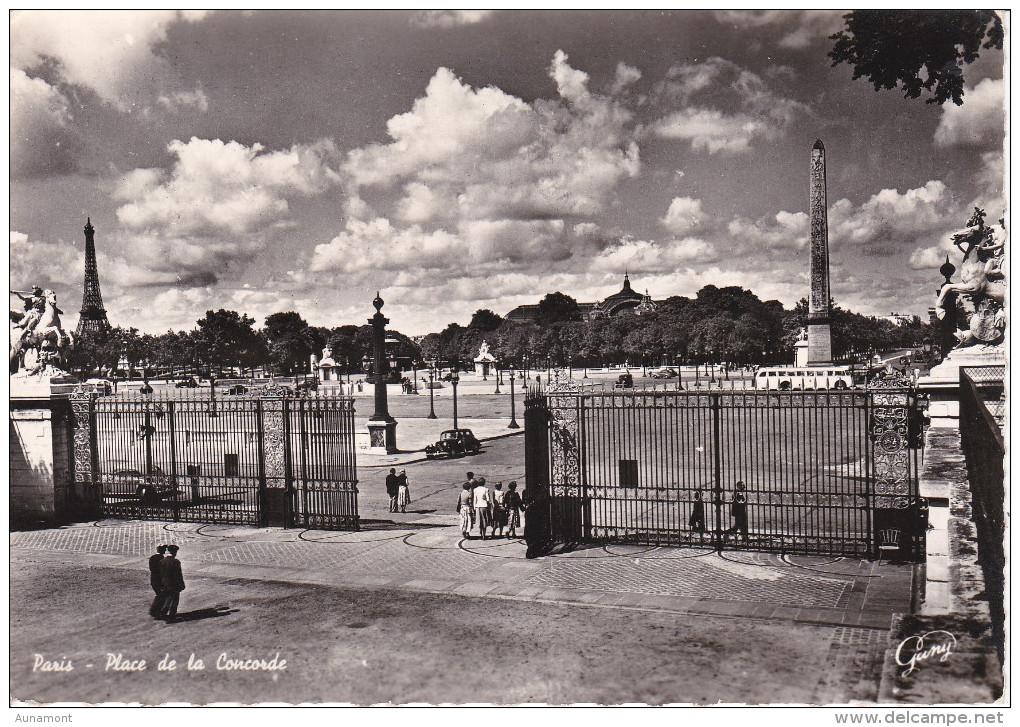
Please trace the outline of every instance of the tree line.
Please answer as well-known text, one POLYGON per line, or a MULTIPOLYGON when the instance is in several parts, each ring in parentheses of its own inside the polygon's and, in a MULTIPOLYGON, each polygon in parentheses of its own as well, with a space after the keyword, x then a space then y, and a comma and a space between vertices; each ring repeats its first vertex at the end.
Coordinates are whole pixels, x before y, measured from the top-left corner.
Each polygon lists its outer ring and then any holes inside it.
MULTIPOLYGON (((606 364, 663 365, 727 362, 738 365, 767 365, 793 362, 794 345, 807 325, 808 302, 804 298, 790 311, 777 300, 761 301, 753 292, 734 286, 721 288, 708 284, 692 298, 674 296, 658 303, 654 311, 637 315, 629 311, 611 318, 586 320, 574 299, 559 292, 546 295, 539 304, 537 321, 527 322, 505 319, 488 310, 477 310, 467 327, 452 323, 445 330, 425 336, 421 343, 421 356, 426 360, 467 362, 475 357, 483 339, 496 359, 508 365, 598 366, 606 364)), ((906 325, 850 312, 833 305, 831 323, 833 356, 841 361, 878 351, 921 345, 929 336, 929 327, 916 316, 906 325)))
MULTIPOLYGON (((452 322, 442 331, 428 334, 418 343, 398 331, 387 330, 388 338, 397 340, 387 351, 422 367, 433 361, 441 366, 470 365, 484 340, 492 353, 504 366, 599 366, 608 364, 661 365, 727 362, 738 365, 766 365, 792 362, 794 345, 807 321, 808 304, 804 298, 790 311, 777 300, 762 301, 748 289, 707 285, 693 298, 674 296, 658 303, 654 311, 637 315, 629 311, 615 317, 587 320, 572 297, 556 292, 543 297, 536 321, 512 321, 486 309, 476 311, 467 327, 452 322)), ((262 328, 257 328, 255 319, 233 310, 208 311, 191 331, 169 331, 159 335, 141 334, 134 328, 119 328, 81 338, 66 359, 68 367, 83 375, 116 369, 123 360, 138 375, 208 374, 236 370, 243 374, 259 369, 279 376, 308 373, 310 355, 320 353, 327 343, 342 372, 360 373, 373 354, 371 325, 345 325, 332 328, 309 325, 296 311, 268 315, 262 328)), ((833 307, 831 326, 834 358, 842 360, 876 351, 919 345, 929 337, 928 326, 915 317, 907 326, 833 307)))

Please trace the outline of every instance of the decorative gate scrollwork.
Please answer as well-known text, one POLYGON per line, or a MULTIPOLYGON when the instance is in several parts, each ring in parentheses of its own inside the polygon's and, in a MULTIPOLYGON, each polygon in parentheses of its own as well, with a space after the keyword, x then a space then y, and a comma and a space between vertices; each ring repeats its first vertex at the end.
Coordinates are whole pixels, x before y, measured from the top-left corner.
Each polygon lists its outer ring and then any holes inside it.
POLYGON ((93 432, 94 403, 97 397, 96 385, 80 384, 70 394, 73 422, 74 493, 88 513, 99 508, 101 500, 101 493, 95 481, 96 469, 96 452, 93 432))

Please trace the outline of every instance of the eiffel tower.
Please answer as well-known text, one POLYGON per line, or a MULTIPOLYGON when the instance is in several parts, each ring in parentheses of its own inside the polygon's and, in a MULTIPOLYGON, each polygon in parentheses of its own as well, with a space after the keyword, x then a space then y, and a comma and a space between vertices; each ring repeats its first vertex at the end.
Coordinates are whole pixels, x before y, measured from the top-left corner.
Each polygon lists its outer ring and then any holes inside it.
POLYGON ((100 288, 96 259, 94 236, 94 230, 89 218, 84 229, 86 241, 86 256, 83 301, 76 333, 79 338, 84 334, 92 334, 110 331, 111 326, 104 308, 100 288))

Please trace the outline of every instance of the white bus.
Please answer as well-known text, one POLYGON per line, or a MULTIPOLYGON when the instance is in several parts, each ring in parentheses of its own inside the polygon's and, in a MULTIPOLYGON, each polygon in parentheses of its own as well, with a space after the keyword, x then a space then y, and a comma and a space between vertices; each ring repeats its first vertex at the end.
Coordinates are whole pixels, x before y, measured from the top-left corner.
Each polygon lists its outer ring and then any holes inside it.
POLYGON ((755 388, 761 390, 807 390, 848 389, 854 386, 852 375, 848 367, 833 366, 831 367, 770 367, 760 369, 755 376, 755 388))

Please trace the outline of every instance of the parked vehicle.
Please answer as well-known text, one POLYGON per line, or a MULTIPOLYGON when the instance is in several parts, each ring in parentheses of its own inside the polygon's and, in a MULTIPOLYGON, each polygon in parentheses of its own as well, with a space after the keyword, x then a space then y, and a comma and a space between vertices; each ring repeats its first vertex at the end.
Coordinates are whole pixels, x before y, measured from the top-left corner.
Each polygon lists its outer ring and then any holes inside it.
POLYGON ((822 390, 833 389, 840 390, 854 387, 852 375, 848 367, 807 367, 803 368, 791 367, 769 367, 760 369, 755 376, 755 388, 763 390, 822 390))
POLYGON ((299 382, 296 386, 296 390, 298 393, 305 392, 313 392, 318 390, 318 381, 314 378, 299 382))
POLYGON ((467 454, 477 454, 481 449, 481 442, 475 437, 470 429, 450 429, 442 432, 439 440, 435 443, 426 447, 425 452, 428 459, 446 456, 451 458, 463 456, 467 454))
POLYGON ((614 386, 616 388, 633 388, 634 386, 633 375, 629 373, 619 375, 617 381, 614 386))
POLYGON ((176 388, 198 388, 199 386, 197 380, 193 377, 186 377, 177 381, 176 388))
POLYGON ((235 384, 227 389, 224 393, 227 395, 243 395, 247 393, 248 389, 247 387, 241 384, 235 384))
POLYGON ((152 474, 146 475, 134 469, 116 471, 104 478, 104 495, 138 499, 141 504, 152 505, 160 504, 162 500, 173 497, 177 491, 177 487, 167 475, 159 468, 154 467, 152 474))
POLYGON ((97 392, 102 395, 110 395, 113 391, 113 386, 111 382, 102 378, 90 378, 92 379, 87 379, 85 383, 96 386, 97 392))
POLYGON ((678 377, 678 373, 674 368, 664 367, 651 373, 650 376, 656 379, 669 379, 678 377))

